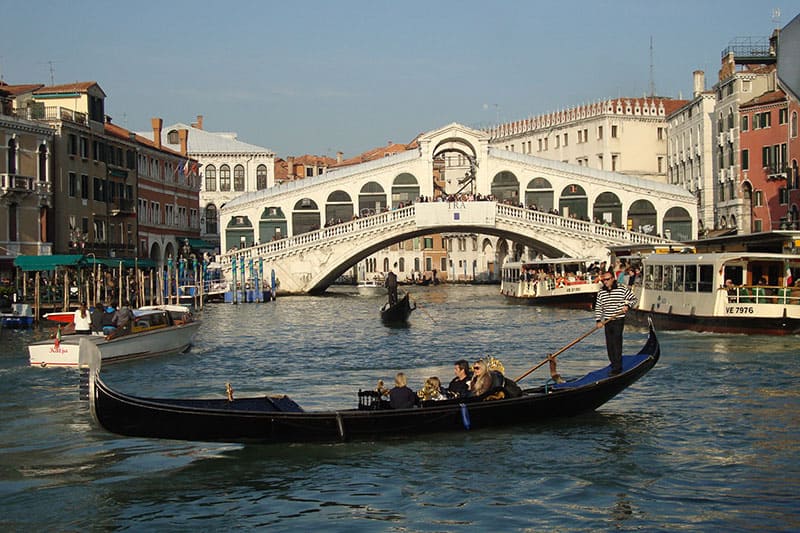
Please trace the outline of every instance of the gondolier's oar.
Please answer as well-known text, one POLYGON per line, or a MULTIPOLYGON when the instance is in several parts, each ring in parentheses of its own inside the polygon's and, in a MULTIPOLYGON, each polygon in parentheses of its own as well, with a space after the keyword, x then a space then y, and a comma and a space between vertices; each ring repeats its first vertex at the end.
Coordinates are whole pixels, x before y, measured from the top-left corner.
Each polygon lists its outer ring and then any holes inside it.
MULTIPOLYGON (((565 351, 578 343, 593 333, 602 328, 595 326, 584 334, 574 340, 554 353, 550 354, 543 360, 539 363, 514 380, 518 382, 548 362, 552 363, 551 366, 551 374, 555 374, 555 358, 565 351)), ((625 312, 621 310, 600 323, 603 327, 609 322, 625 312)))
POLYGON ((410 300, 414 303, 415 307, 421 309, 428 317, 433 323, 436 326, 436 322, 434 318, 427 312, 425 308, 420 305, 413 297, 411 297, 410 293, 406 292, 407 296, 408 295, 410 300))

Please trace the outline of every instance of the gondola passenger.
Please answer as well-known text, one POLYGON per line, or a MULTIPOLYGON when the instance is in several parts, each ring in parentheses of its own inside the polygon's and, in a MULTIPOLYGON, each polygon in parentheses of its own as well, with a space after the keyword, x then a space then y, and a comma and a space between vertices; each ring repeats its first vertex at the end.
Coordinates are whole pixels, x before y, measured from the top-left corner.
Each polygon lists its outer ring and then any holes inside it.
POLYGON ((407 378, 403 372, 398 372, 395 377, 395 385, 389 392, 389 400, 391 408, 398 409, 414 407, 417 403, 417 397, 413 390, 407 386, 407 378))

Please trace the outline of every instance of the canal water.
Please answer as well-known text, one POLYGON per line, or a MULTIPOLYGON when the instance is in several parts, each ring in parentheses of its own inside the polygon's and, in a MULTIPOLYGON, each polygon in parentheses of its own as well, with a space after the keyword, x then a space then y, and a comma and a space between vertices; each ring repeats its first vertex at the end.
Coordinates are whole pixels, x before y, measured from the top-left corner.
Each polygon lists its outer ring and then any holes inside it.
MULTIPOLYGON (((3 331, 0 345, 0 528, 5 531, 110 529, 127 530, 233 530, 242 529, 352 531, 553 531, 800 530, 800 371, 797 338, 661 332, 662 359, 649 375, 593 414, 531 426, 346 444, 249 446, 121 438, 93 426, 86 405, 79 401, 77 370, 28 368, 26 345, 48 331, 3 331)), ((287 393, 308 410, 355 406, 357 389, 373 387, 380 377, 390 383, 395 371, 405 371, 416 389, 431 375, 451 380, 453 360, 490 354, 500 359, 513 378, 592 328, 594 321, 589 311, 559 310, 508 304, 499 295, 497 286, 415 288, 412 293, 419 305, 406 328, 386 328, 379 322, 378 309, 384 299, 359 296, 351 289, 335 288, 322 297, 287 297, 268 304, 210 305, 201 314, 204 324, 190 353, 106 367, 105 379, 118 389, 143 395, 223 397, 229 381, 237 394, 287 393)), ((606 364, 602 334, 591 335, 560 356, 559 372, 569 377, 606 364)), ((627 328, 625 353, 636 352, 644 342, 646 331, 627 328)), ((544 367, 522 381, 529 386, 546 380, 544 367)))

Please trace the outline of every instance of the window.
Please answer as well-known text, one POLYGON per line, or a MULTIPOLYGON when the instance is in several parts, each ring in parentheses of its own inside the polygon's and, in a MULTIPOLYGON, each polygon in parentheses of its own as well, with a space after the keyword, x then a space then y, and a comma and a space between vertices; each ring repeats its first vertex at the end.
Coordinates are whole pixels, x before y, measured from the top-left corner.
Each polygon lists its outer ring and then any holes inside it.
POLYGON ((783 109, 779 109, 779 124, 782 125, 787 123, 788 121, 788 108, 781 108, 783 109))
POLYGON ((778 191, 779 202, 782 206, 788 204, 788 189, 785 187, 781 187, 778 191))
POLYGON ((749 115, 742 115, 741 120, 741 131, 745 132, 749 130, 749 115))
POLYGON ((68 179, 69 180, 68 187, 68 193, 70 197, 76 197, 79 193, 79 184, 77 176, 74 172, 69 172, 68 179))
POLYGON ((80 137, 80 154, 82 158, 88 158, 89 154, 88 139, 84 137, 80 137))
POLYGON ((68 134, 68 153, 71 155, 77 155, 78 149, 77 136, 74 134, 68 134))
POLYGON ((699 273, 698 292, 713 292, 714 288, 713 281, 714 273, 714 269, 713 265, 699 265, 699 273))
POLYGON ((220 168, 219 175, 219 191, 230 191, 231 183, 230 184, 231 177, 230 172, 230 168, 227 164, 223 164, 220 168))
MULTIPOLYGON (((598 140, 604 139, 603 138, 603 126, 601 125, 602 126, 598 126, 598 140)), ((660 131, 661 127, 660 129, 659 127, 659 133, 660 131)))
POLYGON ((268 176, 267 171, 267 167, 262 164, 257 167, 257 190, 267 189, 267 180, 268 176))
POLYGON ((742 170, 749 170, 749 150, 744 148, 741 152, 741 166, 742 170))
POLYGON ((793 111, 791 118, 790 131, 790 136, 793 138, 798 136, 798 115, 796 111, 793 111))
MULTIPOLYGON (((81 186, 80 188, 81 198, 88 200, 89 196, 89 176, 85 174, 81 174, 81 186)), ((88 221, 87 223, 87 230, 88 228, 88 221)))
POLYGON ((762 232, 763 230, 763 224, 762 220, 756 218, 753 222, 753 232, 758 233, 762 232))
POLYGON ((616 125, 612 125, 611 128, 611 137, 613 138, 617 138, 618 136, 618 128, 616 125))
POLYGON ((565 147, 568 146, 568 133, 564 133, 564 140, 563 144, 565 147))
POLYGON ((96 201, 104 201, 106 200, 104 192, 103 180, 99 178, 94 178, 94 182, 93 199, 96 201))
POLYGON ((234 167, 234 191, 241 192, 245 190, 245 177, 244 166, 239 164, 234 167))
POLYGON ((657 130, 657 139, 660 140, 664 140, 664 128, 660 127, 658 127, 657 130))
POLYGON ((763 206, 763 191, 759 190, 755 190, 757 191, 754 191, 753 200, 753 205, 754 207, 758 207, 763 206))
POLYGON ((205 191, 216 191, 216 169, 214 165, 207 165, 205 168, 205 191))

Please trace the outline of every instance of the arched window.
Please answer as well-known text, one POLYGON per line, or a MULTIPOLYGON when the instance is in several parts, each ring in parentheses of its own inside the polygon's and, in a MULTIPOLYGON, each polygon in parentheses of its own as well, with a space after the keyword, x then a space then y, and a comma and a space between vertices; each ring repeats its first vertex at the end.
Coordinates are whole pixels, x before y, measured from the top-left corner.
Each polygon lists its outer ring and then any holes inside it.
POLYGON ((266 165, 261 164, 257 168, 257 182, 256 186, 257 190, 262 190, 267 188, 268 184, 268 176, 267 169, 266 165))
POLYGON ((217 173, 215 165, 207 165, 204 170, 205 180, 205 191, 216 191, 216 181, 217 173))
POLYGON ((244 166, 238 163, 234 168, 234 191, 241 192, 245 190, 245 175, 244 166))
POLYGON ((220 168, 219 174, 219 191, 230 191, 231 185, 231 175, 230 168, 227 164, 223 164, 220 168))
POLYGON ((8 141, 7 162, 7 168, 9 174, 17 174, 17 146, 16 139, 12 138, 8 141))
POLYGON ((793 111, 791 116, 790 131, 790 135, 793 139, 798 136, 798 113, 795 111, 793 111))
POLYGON ((43 182, 47 181, 47 147, 45 144, 41 144, 39 149, 38 158, 38 174, 39 181, 43 182))
POLYGON ((208 204, 205 209, 205 233, 210 234, 216 234, 218 231, 218 218, 217 209, 214 204, 208 204))

